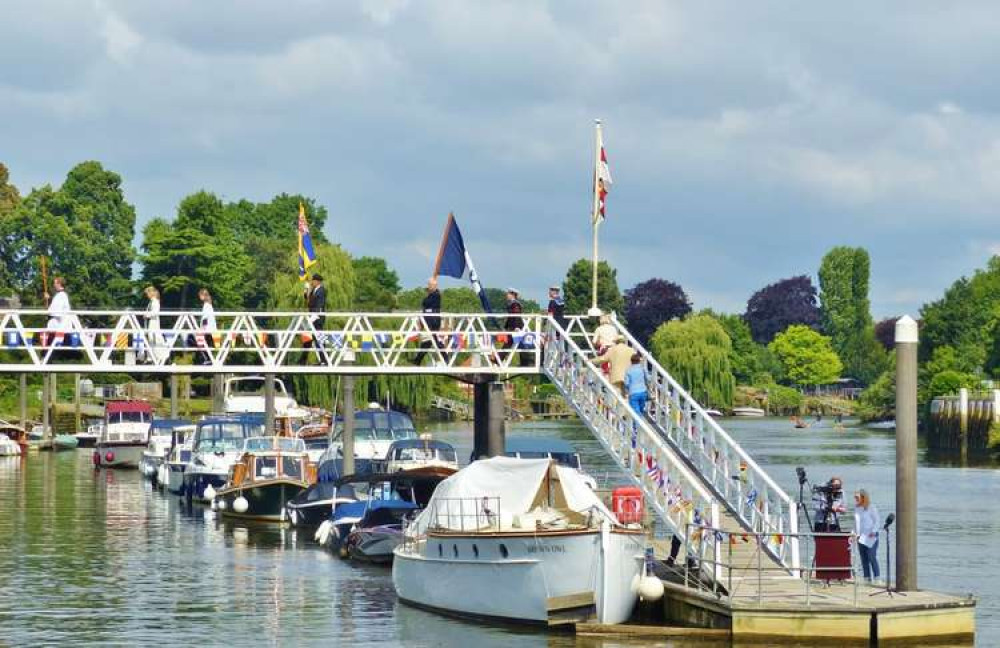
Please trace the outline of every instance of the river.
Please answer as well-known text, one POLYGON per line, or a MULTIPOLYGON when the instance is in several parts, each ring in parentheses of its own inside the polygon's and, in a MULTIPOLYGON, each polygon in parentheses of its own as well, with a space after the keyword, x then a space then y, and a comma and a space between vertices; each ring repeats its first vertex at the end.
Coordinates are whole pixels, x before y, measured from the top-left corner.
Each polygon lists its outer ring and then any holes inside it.
MULTIPOLYGON (((290 645, 517 646, 622 645, 618 640, 575 640, 573 636, 488 626, 449 619, 396 603, 388 569, 345 563, 314 544, 309 533, 260 525, 224 523, 203 507, 186 510, 177 499, 152 490, 135 471, 93 471, 88 450, 36 454, 24 459, 0 458, 0 645, 88 644, 127 645, 167 642, 178 645, 290 645)), ((1000 573, 994 553, 1000 528, 1000 471, 993 467, 955 467, 934 462, 922 449, 919 472, 919 581, 921 586, 956 593, 974 592, 978 596, 977 645, 989 646, 1000 640, 1000 573)), ((802 465, 817 483, 837 474, 849 490, 866 487, 884 516, 894 508, 894 445, 892 432, 855 428, 836 430, 829 421, 798 431, 785 420, 726 420, 725 426, 778 482, 797 495, 795 466, 802 465)), ((575 443, 586 467, 603 484, 623 483, 622 477, 587 430, 577 422, 516 424, 510 434, 560 437, 575 443)), ((430 425, 436 437, 454 444, 468 458, 471 442, 470 424, 430 425)), ((682 642, 660 642, 659 646, 687 646, 682 642)))

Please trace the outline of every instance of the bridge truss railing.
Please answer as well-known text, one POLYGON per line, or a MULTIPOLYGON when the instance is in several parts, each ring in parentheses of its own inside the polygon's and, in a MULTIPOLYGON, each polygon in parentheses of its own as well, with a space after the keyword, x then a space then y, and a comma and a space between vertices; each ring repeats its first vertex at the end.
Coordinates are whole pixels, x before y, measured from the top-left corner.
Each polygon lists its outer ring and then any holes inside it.
MULTIPOLYGON (((798 570, 800 563, 797 504, 659 363, 648 350, 644 348, 618 320, 612 317, 611 322, 626 341, 640 356, 649 389, 648 419, 701 476, 704 482, 745 528, 768 539, 765 549, 789 570, 798 570)), ((596 354, 589 318, 570 317, 566 328, 574 341, 591 356, 596 354)))
MULTIPOLYGON (((591 361, 592 355, 585 352, 565 330, 550 319, 546 322, 543 369, 609 454, 644 493, 647 503, 678 537, 684 538, 688 524, 696 524, 715 528, 719 526, 720 509, 716 498, 646 418, 632 409, 621 393, 591 361)), ((702 538, 689 537, 692 542, 719 542, 715 536, 707 534, 702 538)), ((697 546, 688 546, 688 551, 693 554, 701 548, 697 546)))
POLYGON ((73 311, 59 330, 49 327, 45 310, 0 310, 0 372, 50 373, 54 372, 107 373, 113 372, 176 373, 326 373, 375 374, 379 373, 476 374, 538 374, 541 366, 539 335, 545 315, 520 315, 523 325, 515 331, 503 331, 507 315, 441 314, 439 330, 431 332, 426 315, 419 313, 385 313, 215 312, 217 327, 210 331, 200 325, 200 311, 161 312, 159 330, 150 329, 140 310, 73 311), (326 318, 322 326, 316 326, 316 314, 326 318), (420 353, 425 355, 420 366, 415 363, 420 353), (188 365, 193 356, 202 362, 188 365))

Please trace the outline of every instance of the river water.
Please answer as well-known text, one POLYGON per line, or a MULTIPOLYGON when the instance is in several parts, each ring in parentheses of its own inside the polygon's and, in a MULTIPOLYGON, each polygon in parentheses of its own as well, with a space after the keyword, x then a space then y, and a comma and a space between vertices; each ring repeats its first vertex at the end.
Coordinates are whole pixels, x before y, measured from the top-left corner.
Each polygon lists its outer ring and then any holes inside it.
MULTIPOLYGON (((619 640, 586 640, 560 634, 516 630, 448 619, 396 603, 388 569, 345 563, 314 544, 310 533, 252 524, 222 522, 204 508, 184 509, 178 500, 151 490, 135 471, 93 471, 88 450, 37 454, 24 459, 0 458, 0 645, 96 644, 105 645, 169 644, 180 645, 350 645, 367 644, 415 646, 618 646, 619 640)), ((995 555, 1000 527, 1000 470, 990 466, 965 468, 939 464, 922 452, 919 473, 919 579, 921 586, 956 593, 974 592, 978 596, 977 645, 990 646, 1000 641, 1000 572, 995 555)), ((892 432, 853 428, 842 431, 825 422, 797 431, 786 420, 728 420, 725 425, 778 482, 797 495, 794 467, 802 464, 816 482, 840 475, 847 490, 866 487, 884 515, 894 509, 894 446, 892 432)), ((517 424, 510 434, 565 438, 576 445, 588 470, 604 485, 625 482, 588 431, 577 422, 517 424)), ((468 423, 430 426, 437 437, 455 444, 464 458, 469 456, 471 434, 468 423)), ((659 646, 714 646, 710 643, 659 642, 659 646)))

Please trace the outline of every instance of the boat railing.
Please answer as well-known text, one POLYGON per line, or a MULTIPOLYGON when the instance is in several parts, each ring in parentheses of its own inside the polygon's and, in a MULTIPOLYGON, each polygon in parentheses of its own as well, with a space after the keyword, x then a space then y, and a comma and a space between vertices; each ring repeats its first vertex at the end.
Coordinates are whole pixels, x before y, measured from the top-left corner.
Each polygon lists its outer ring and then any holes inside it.
POLYGON ((435 498, 431 503, 428 510, 429 514, 428 529, 433 530, 468 532, 500 531, 501 527, 500 497, 483 496, 483 497, 449 498, 435 498))
POLYGON ((844 532, 800 532, 783 534, 763 532, 731 531, 704 525, 688 524, 685 531, 685 546, 689 548, 683 567, 684 586, 733 604, 763 605, 770 592, 780 591, 786 598, 793 589, 807 606, 812 605, 816 588, 821 587, 822 600, 828 603, 831 598, 836 598, 840 604, 860 608, 859 595, 860 586, 857 552, 853 550, 857 541, 855 534, 844 532), (776 547, 796 540, 803 553, 803 568, 791 571, 769 559, 776 547), (703 578, 702 574, 716 574, 722 577, 703 578), (751 548, 751 555, 747 555, 746 547, 751 548))
MULTIPOLYGON (((624 325, 612 316, 611 322, 633 350, 639 354, 649 387, 646 419, 697 472, 701 479, 739 520, 746 529, 791 537, 791 541, 777 548, 774 557, 789 569, 796 569, 801 565, 797 538, 798 524, 796 503, 706 411, 632 335, 624 325)), ((591 333, 586 329, 587 317, 569 317, 566 328, 570 338, 590 355, 596 354, 591 333)))

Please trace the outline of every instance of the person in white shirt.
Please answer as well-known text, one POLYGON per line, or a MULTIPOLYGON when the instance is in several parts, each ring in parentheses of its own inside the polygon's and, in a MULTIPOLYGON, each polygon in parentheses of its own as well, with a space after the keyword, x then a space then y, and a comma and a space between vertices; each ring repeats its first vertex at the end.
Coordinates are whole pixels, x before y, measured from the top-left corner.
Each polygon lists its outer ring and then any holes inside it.
POLYGON ((879 542, 879 531, 881 523, 881 519, 875 505, 871 503, 869 495, 866 490, 862 489, 855 493, 855 509, 854 513, 855 523, 854 533, 857 540, 865 579, 869 582, 880 577, 879 567, 877 560, 877 550, 879 542))
POLYGON ((204 341, 202 349, 199 352, 200 364, 206 365, 211 364, 211 357, 207 350, 214 347, 214 334, 217 329, 217 324, 214 311, 211 294, 206 288, 202 288, 199 292, 199 298, 202 302, 202 308, 200 320, 200 329, 202 332, 201 336, 204 341))
POLYGON ((163 341, 161 333, 159 313, 160 313, 160 295, 158 290, 153 286, 147 286, 144 292, 149 301, 145 312, 143 316, 146 321, 147 335, 147 339, 148 345, 146 351, 146 357, 148 361, 152 363, 157 361, 160 356, 163 345, 163 341))
MULTIPOLYGON (((70 331, 70 315, 71 309, 68 295, 65 289, 65 283, 63 277, 56 277, 52 280, 55 293, 48 307, 49 318, 47 325, 49 340, 48 344, 52 346, 63 343, 65 334, 70 331)), ((44 297, 47 301, 50 296, 46 291, 44 297)))
POLYGON ((600 318, 600 325, 595 329, 592 340, 592 343, 596 352, 600 354, 615 344, 619 335, 618 331, 612 323, 609 315, 602 315, 600 318))

